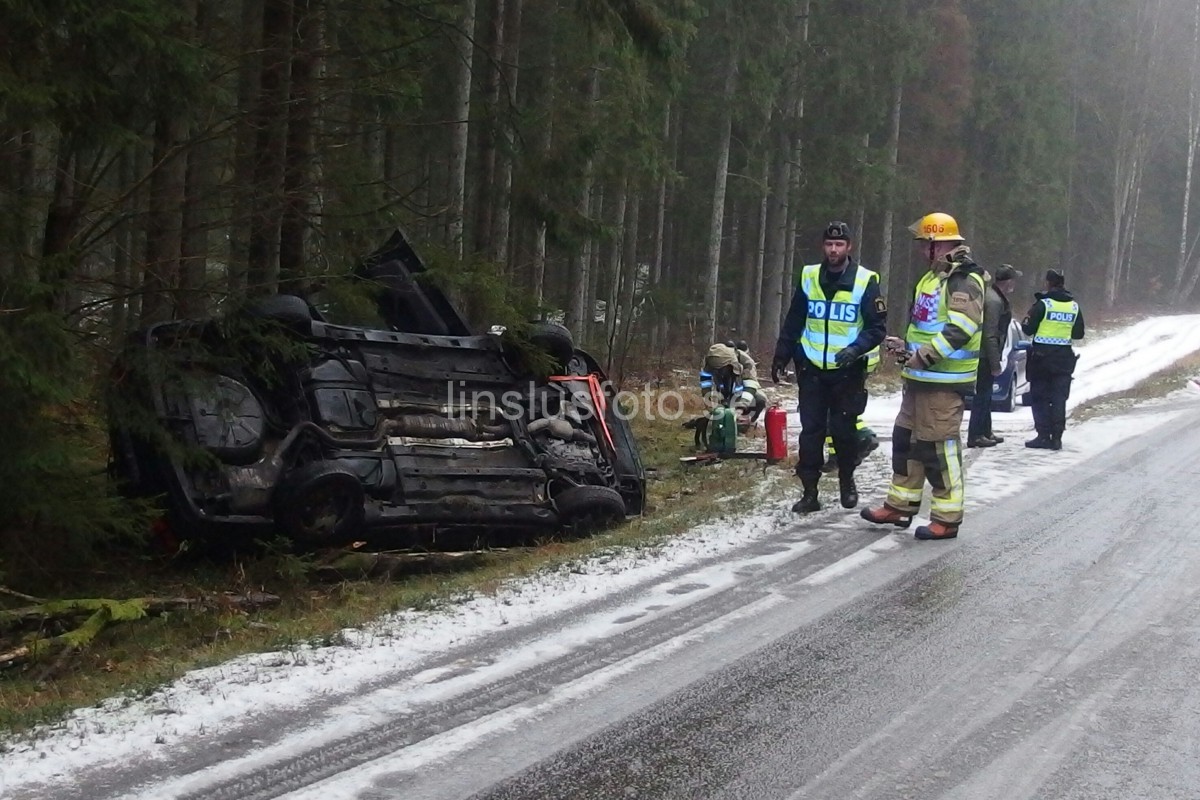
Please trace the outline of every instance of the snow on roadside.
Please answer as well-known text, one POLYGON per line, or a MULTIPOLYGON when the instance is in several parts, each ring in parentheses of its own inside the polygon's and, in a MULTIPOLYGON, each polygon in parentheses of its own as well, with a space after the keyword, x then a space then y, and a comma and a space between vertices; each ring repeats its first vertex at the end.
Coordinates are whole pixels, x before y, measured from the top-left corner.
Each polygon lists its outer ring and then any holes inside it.
MULTIPOLYGON (((0 739, 6 749, 0 768, 0 792, 50 781, 65 782, 85 769, 137 759, 170 759, 175 747, 219 735, 256 714, 300 708, 317 699, 355 695, 359 688, 406 669, 413 669, 446 650, 506 629, 535 623, 735 550, 771 536, 796 523, 784 501, 736 517, 704 524, 650 551, 624 551, 596 557, 573 569, 564 568, 509 583, 493 596, 477 597, 436 612, 405 612, 388 616, 363 629, 346 631, 343 646, 298 648, 290 651, 244 656, 212 668, 194 671, 144 698, 115 698, 93 708, 79 710, 60 723, 37 730, 35 735, 0 739)), ((1137 414, 1092 420, 1074 428, 1063 452, 1033 454, 1006 445, 973 463, 968 478, 971 505, 990 503, 1057 472, 1074 467, 1112 445, 1167 422, 1196 406, 1167 406, 1159 415, 1137 414)), ((1200 347, 1200 316, 1153 318, 1083 348, 1074 402, 1125 389, 1200 347)), ((873 399, 868 423, 890 428, 897 397, 873 399)), ((1022 418, 1011 418, 1012 425, 1027 421, 1028 409, 1022 418)))

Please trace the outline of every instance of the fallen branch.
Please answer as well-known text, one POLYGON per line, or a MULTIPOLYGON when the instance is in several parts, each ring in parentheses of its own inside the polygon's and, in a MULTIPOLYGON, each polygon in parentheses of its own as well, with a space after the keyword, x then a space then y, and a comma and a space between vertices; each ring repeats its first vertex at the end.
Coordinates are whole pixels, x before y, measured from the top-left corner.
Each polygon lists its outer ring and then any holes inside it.
POLYGON ((0 586, 0 593, 33 603, 42 603, 46 602, 44 599, 36 597, 17 591, 5 586, 0 586))
POLYGON ((19 646, 0 652, 0 670, 60 652, 60 658, 85 647, 110 624, 137 620, 152 615, 193 611, 233 610, 246 611, 277 605, 281 600, 278 596, 261 592, 249 592, 242 594, 226 593, 193 597, 149 597, 124 600, 98 599, 81 599, 47 602, 34 606, 0 612, 0 631, 36 626, 43 629, 52 624, 73 624, 76 618, 86 615, 86 619, 67 632, 52 636, 36 636, 19 646))

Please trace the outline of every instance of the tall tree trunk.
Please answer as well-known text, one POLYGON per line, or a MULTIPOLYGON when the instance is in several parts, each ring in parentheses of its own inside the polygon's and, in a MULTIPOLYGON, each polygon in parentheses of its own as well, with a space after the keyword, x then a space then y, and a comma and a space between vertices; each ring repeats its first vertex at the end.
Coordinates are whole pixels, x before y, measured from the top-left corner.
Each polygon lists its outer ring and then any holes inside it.
POLYGON ((0 243, 0 285, 6 282, 23 283, 33 278, 30 267, 34 262, 31 244, 36 235, 32 198, 37 177, 35 132, 31 129, 6 129, 7 136, 2 145, 5 152, 0 164, 0 177, 3 187, 0 192, 13 200, 2 210, 6 217, 5 228, 7 234, 0 243))
MULTIPOLYGON (((112 283, 113 301, 110 307, 110 341, 118 344, 123 341, 130 325, 129 302, 134 283, 132 279, 132 224, 129 213, 135 205, 135 198, 128 198, 116 212, 122 215, 113 232, 113 279, 112 283)), ((128 148, 124 148, 118 157, 117 170, 117 185, 122 192, 133 184, 133 157, 128 148)))
POLYGON ((712 210, 707 243, 704 332, 710 342, 715 340, 719 316, 718 312, 721 250, 732 131, 732 108, 738 61, 736 47, 731 43, 724 78, 721 117, 718 126, 719 137, 716 172, 712 200, 712 210))
POLYGON ((217 182, 215 160, 212 146, 206 142, 198 142, 191 147, 188 154, 184 183, 184 197, 182 217, 180 280, 175 303, 177 314, 182 318, 194 319, 203 316, 206 310, 206 293, 209 235, 212 224, 212 200, 217 182))
POLYGON ((1153 96, 1152 89, 1157 78, 1158 33, 1161 19, 1162 1, 1139 6, 1131 63, 1133 67, 1129 72, 1117 127, 1113 176, 1111 185, 1112 225, 1104 286, 1106 307, 1112 308, 1119 298, 1122 274, 1128 267, 1128 259, 1132 252, 1132 240, 1136 232, 1137 206, 1146 157, 1150 146, 1150 101, 1153 96))
POLYGON ((149 204, 146 226, 145 266, 141 325, 172 319, 174 312, 173 298, 180 281, 180 261, 182 250, 182 223, 187 161, 182 149, 186 125, 178 114, 169 114, 159 118, 155 125, 153 140, 153 169, 149 185, 149 204))
POLYGON ((295 0, 295 38, 292 52, 284 179, 284 203, 279 246, 281 289, 286 292, 300 291, 306 276, 306 238, 313 193, 314 123, 316 96, 317 55, 321 48, 322 11, 321 0, 295 0))
POLYGON ((495 220, 492 244, 491 259, 504 265, 510 258, 511 216, 511 200, 514 162, 516 155, 515 119, 518 106, 519 57, 520 51, 523 0, 506 0, 506 7, 504 61, 502 73, 505 104, 501 110, 499 131, 500 135, 499 167, 495 196, 495 220))
POLYGON ((762 341, 753 341, 761 338, 761 330, 767 233, 768 210, 770 194, 770 183, 772 160, 769 150, 763 157, 762 184, 762 193, 758 209, 757 236, 750 287, 750 295, 748 299, 749 323, 746 329, 746 335, 757 347, 762 341))
POLYGON ((739 338, 749 338, 751 334, 747 333, 751 317, 750 305, 753 294, 754 271, 757 237, 757 209, 746 199, 741 203, 735 203, 733 209, 736 234, 731 244, 730 253, 733 257, 732 262, 736 264, 739 277, 734 326, 739 338))
POLYGON ((460 259, 464 254, 464 241, 467 157, 470 128, 471 95, 474 46, 473 42, 476 13, 476 0, 462 0, 462 8, 455 43, 457 58, 457 68, 451 107, 452 122, 451 130, 450 169, 448 192, 448 245, 460 259))
POLYGON ((622 258, 625 244, 624 239, 628 201, 628 178, 623 178, 618 192, 616 205, 613 211, 613 235, 606 278, 608 290, 606 294, 604 339, 606 359, 606 365, 611 369, 614 359, 614 350, 619 314, 620 286, 622 267, 622 258))
POLYGON ((257 131, 254 173, 255 195, 252 202, 251 221, 247 259, 248 291, 251 295, 275 292, 279 274, 278 248, 284 201, 283 185, 284 181, 293 18, 293 0, 264 0, 263 27, 263 56, 258 107, 255 115, 257 131))
POLYGON ((799 150, 803 109, 803 55, 808 46, 811 0, 799 0, 793 20, 793 30, 789 37, 795 55, 781 96, 787 100, 775 141, 776 163, 772 180, 772 199, 768 212, 768 241, 764 281, 766 287, 759 339, 765 342, 773 342, 776 338, 791 295, 790 281, 786 275, 794 244, 789 235, 792 223, 791 196, 793 184, 798 176, 799 162, 794 160, 794 154, 799 150))
POLYGON ((494 252, 494 219, 496 191, 497 145, 499 135, 500 101, 505 40, 506 0, 491 0, 486 15, 486 63, 484 67, 481 92, 483 112, 477 125, 478 135, 478 175, 475 185, 476 192, 475 215, 475 250, 490 257, 494 252))
MULTIPOLYGON (((548 222, 545 216, 544 208, 547 204, 547 195, 545 187, 538 186, 539 212, 535 224, 532 272, 533 296, 538 309, 544 308, 546 300, 545 293, 548 222)), ((555 100, 557 84, 554 80, 556 61, 552 52, 547 65, 547 73, 550 77, 545 90, 544 121, 541 127, 542 135, 539 150, 543 163, 549 161, 554 140, 555 100)), ((519 6, 522 0, 510 0, 519 6)), ((510 175, 512 163, 509 159, 510 175)))
POLYGON ((638 259, 641 205, 641 194, 635 190, 627 212, 624 228, 624 252, 620 280, 620 297, 618 303, 621 325, 616 331, 618 354, 616 377, 618 384, 623 383, 627 358, 635 328, 635 310, 641 285, 641 266, 638 259))
POLYGON ((1180 294, 1191 260, 1189 244, 1190 237, 1189 224, 1190 207, 1197 149, 1200 148, 1200 92, 1197 85, 1200 75, 1200 0, 1194 8, 1188 89, 1188 121, 1186 135, 1185 181, 1181 209, 1181 229, 1173 292, 1176 304, 1182 304, 1186 299, 1180 294))
POLYGON ((897 65, 894 76, 892 103, 890 113, 886 160, 887 165, 883 220, 881 234, 881 248, 879 262, 880 284, 881 293, 886 296, 892 283, 894 231, 894 209, 896 197, 896 191, 903 96, 903 81, 902 74, 897 65))
MULTIPOLYGON (((567 315, 567 325, 577 341, 583 343, 593 315, 587 307, 590 279, 590 239, 575 253, 572 266, 571 301, 567 315)), ((584 165, 576 212, 585 220, 589 215, 593 182, 593 165, 590 157, 584 165)), ((599 67, 595 66, 589 69, 586 93, 588 100, 588 118, 592 116, 599 97, 599 67)))
MULTIPOLYGON (((603 250, 601 242, 595 239, 588 239, 588 266, 587 270, 584 330, 583 342, 585 346, 590 346, 596 341, 595 318, 598 304, 602 254, 603 250)), ((601 184, 594 188, 591 200, 591 218, 602 221, 605 210, 605 186, 601 184)))
MULTIPOLYGON (((787 233, 789 245, 786 258, 781 291, 782 296, 790 298, 795 290, 795 270, 796 250, 795 243, 798 224, 798 217, 794 212, 789 219, 787 233)), ((780 317, 776 321, 776 330, 780 329, 787 311, 786 303, 780 310, 780 317)))
MULTIPOLYGON (((181 226, 180 281, 175 296, 175 313, 182 318, 199 318, 206 312, 206 278, 209 249, 209 232, 212 227, 213 205, 217 182, 216 148, 210 137, 217 108, 210 105, 205 111, 206 117, 193 125, 186 160, 181 226)), ((210 37, 212 11, 209 0, 200 0, 196 4, 195 23, 196 41, 207 42, 210 37)))
POLYGON ((757 336, 760 341, 773 341, 779 332, 778 324, 785 301, 781 288, 787 259, 789 210, 792 164, 791 158, 792 138, 782 122, 773 149, 774 166, 770 182, 767 215, 767 246, 764 264, 764 288, 757 336))
POLYGON ((58 139, 52 189, 43 229, 39 281, 52 289, 49 296, 55 308, 65 311, 66 283, 73 269, 67 254, 78 225, 79 205, 77 198, 76 173, 76 154, 72 138, 61 134, 58 139))
POLYGON ((857 257, 860 262, 864 260, 866 247, 864 231, 865 227, 866 209, 868 201, 867 172, 869 168, 870 148, 870 133, 863 134, 862 147, 862 181, 859 185, 859 194, 853 219, 851 224, 855 243, 855 250, 857 257))
MULTIPOLYGON (((665 280, 665 252, 667 233, 668 171, 664 169, 659 181, 656 211, 654 257, 652 268, 652 277, 650 282, 652 294, 660 292, 665 280)), ((665 325, 666 317, 660 306, 655 305, 650 347, 652 352, 662 354, 662 344, 666 337, 665 325)), ((663 142, 668 151, 670 162, 670 171, 674 169, 675 157, 674 140, 672 136, 672 107, 669 101, 664 111, 663 142)))
POLYGON ((259 98, 262 63, 263 0, 242 0, 241 5, 237 92, 237 114, 234 128, 235 148, 233 167, 230 217, 229 221, 228 290, 233 297, 242 296, 246 290, 248 279, 249 244, 253 206, 256 135, 255 114, 259 98))

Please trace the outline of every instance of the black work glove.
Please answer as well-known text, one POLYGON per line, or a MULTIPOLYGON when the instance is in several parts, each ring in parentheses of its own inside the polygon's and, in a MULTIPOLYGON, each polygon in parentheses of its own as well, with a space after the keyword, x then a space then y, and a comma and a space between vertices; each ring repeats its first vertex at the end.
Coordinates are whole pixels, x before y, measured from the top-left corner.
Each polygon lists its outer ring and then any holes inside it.
POLYGON ((774 383, 779 383, 781 373, 785 375, 790 358, 774 356, 771 366, 771 378, 774 383))
POLYGON ((861 355, 854 346, 848 346, 837 353, 835 357, 835 362, 838 367, 845 367, 850 365, 859 359, 861 355))

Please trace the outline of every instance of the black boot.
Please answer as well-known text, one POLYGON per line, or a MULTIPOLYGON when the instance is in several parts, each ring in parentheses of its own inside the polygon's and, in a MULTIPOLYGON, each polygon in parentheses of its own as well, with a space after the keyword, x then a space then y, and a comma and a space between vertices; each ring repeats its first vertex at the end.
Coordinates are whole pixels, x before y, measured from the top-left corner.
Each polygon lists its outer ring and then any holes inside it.
POLYGON ((839 475, 840 502, 843 508, 850 509, 855 508, 858 504, 859 499, 855 482, 852 475, 839 475))
POLYGON ((1050 444, 1049 449, 1056 450, 1062 450, 1062 444, 1061 440, 1062 434, 1058 433, 1059 434, 1053 434, 1050 438, 1050 444))
POLYGON ((1052 441, 1050 437, 1038 434, 1036 438, 1025 442, 1025 446, 1028 448, 1041 449, 1054 449, 1052 441))
POLYGON ((793 513, 804 514, 819 511, 821 507, 818 497, 817 482, 805 482, 804 487, 804 491, 801 500, 795 503, 792 508, 793 513))

